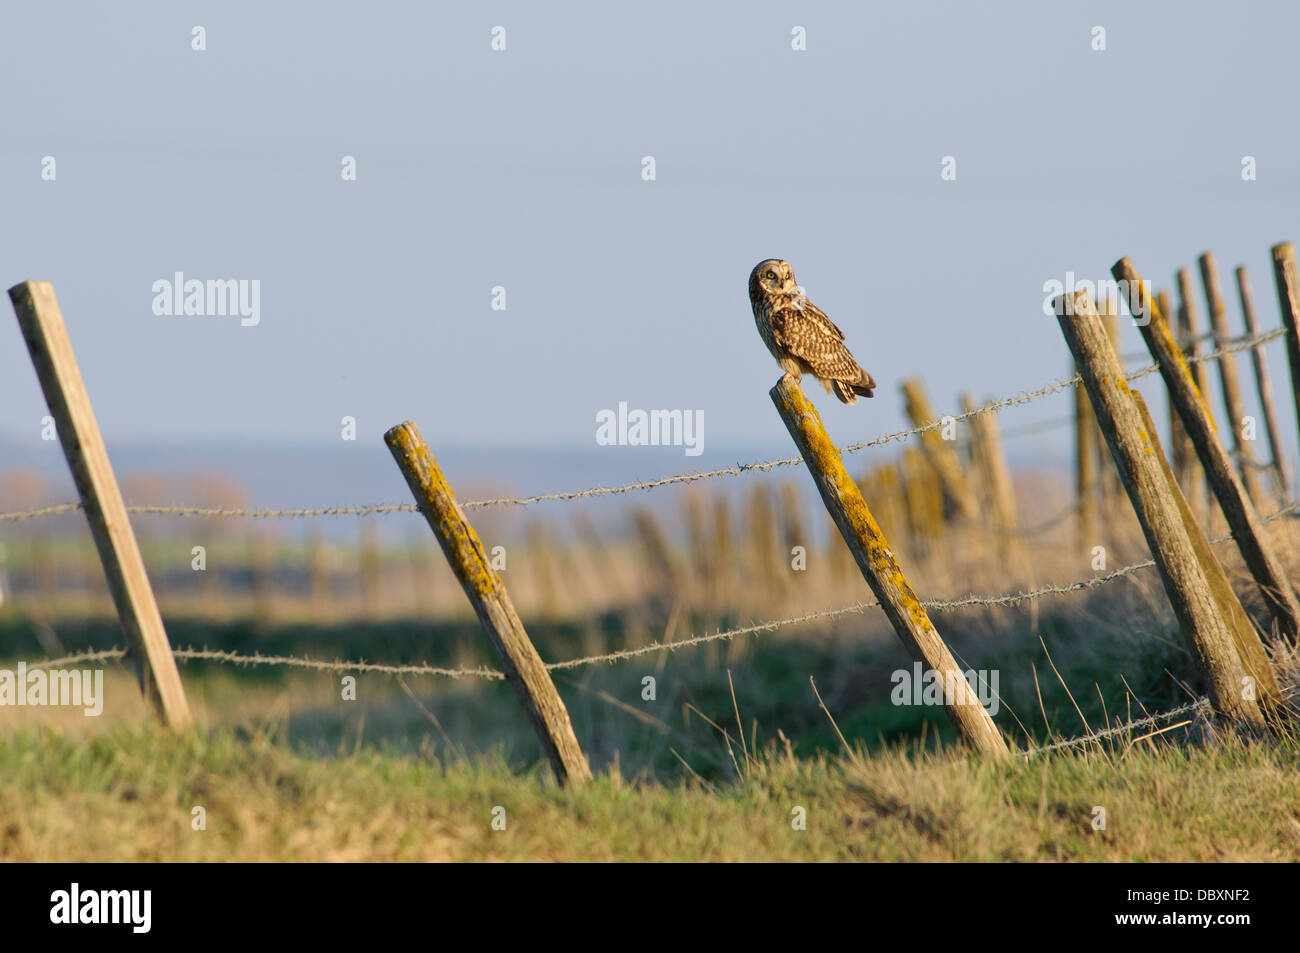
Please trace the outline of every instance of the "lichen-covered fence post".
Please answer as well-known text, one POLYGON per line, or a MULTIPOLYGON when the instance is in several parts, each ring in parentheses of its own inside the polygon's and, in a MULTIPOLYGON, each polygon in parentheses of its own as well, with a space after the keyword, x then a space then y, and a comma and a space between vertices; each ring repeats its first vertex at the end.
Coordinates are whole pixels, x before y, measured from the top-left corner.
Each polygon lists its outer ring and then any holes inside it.
POLYGON ((942 426, 934 427, 941 422, 933 410, 921 381, 916 378, 909 378, 902 383, 907 413, 915 427, 931 427, 921 434, 921 443, 927 459, 941 481, 942 490, 952 512, 962 520, 974 521, 978 519, 979 509, 975 496, 963 470, 955 446, 955 440, 946 439, 942 426))
POLYGON ((1155 423, 1141 394, 1133 390, 1132 396, 1154 450, 1152 457, 1160 467, 1177 505, 1186 531, 1209 584, 1211 593, 1221 616, 1227 626, 1247 673, 1254 681, 1254 692, 1266 716, 1275 722, 1283 717, 1282 697, 1275 673, 1262 641, 1238 598, 1222 565, 1214 554, 1204 530, 1197 522, 1176 480, 1160 444, 1155 423))
POLYGON ((1123 369, 1088 294, 1080 291, 1066 300, 1058 299, 1057 316, 1064 337, 1075 360, 1123 484, 1141 526, 1188 647, 1209 684, 1212 701, 1217 711, 1231 723, 1253 731, 1263 730, 1265 723, 1258 703, 1242 693, 1246 671, 1224 620, 1220 615, 1170 489, 1154 457, 1155 452, 1124 377, 1123 369))
MULTIPOLYGON (((1168 406, 1170 434, 1170 459, 1172 470, 1181 489, 1185 492, 1190 489, 1192 478, 1192 470, 1195 459, 1195 451, 1183 428, 1176 409, 1171 402, 1168 406)), ((1156 299, 1162 313, 1167 315, 1172 314, 1172 298, 1169 291, 1163 289, 1157 292, 1156 299)))
POLYGON ((591 779, 590 768, 576 738, 566 708, 543 661, 528 636, 498 575, 492 568, 479 537, 467 521, 435 459, 413 422, 408 421, 385 432, 384 438, 481 623, 501 659, 506 678, 515 689, 561 784, 577 784, 591 779))
MULTIPOLYGON (((1237 371, 1236 356, 1232 353, 1221 353, 1217 359, 1225 408, 1234 450, 1238 459, 1238 468, 1242 482, 1252 502, 1258 507, 1262 498, 1249 442, 1242 435, 1245 417, 1237 371)), ((1211 321, 1216 349, 1222 350, 1232 342, 1225 307, 1220 289, 1217 265, 1212 252, 1207 251, 1200 256, 1198 261, 1211 321)))
MULTIPOLYGON (((1250 350, 1256 381, 1257 394, 1261 404, 1271 457, 1270 469, 1273 475, 1279 499, 1287 500, 1289 492, 1289 483, 1277 420, 1271 380, 1264 351, 1264 343, 1258 343, 1250 350)), ((1246 333, 1250 338, 1258 337, 1259 333, 1253 302, 1253 293, 1245 265, 1235 268, 1235 277, 1246 333)))
MULTIPOLYGON (((1125 494, 1120 476, 1116 468, 1104 465, 1108 450, 1104 435, 1098 425, 1095 431, 1097 443, 1098 467, 1097 481, 1101 500, 1101 510, 1107 530, 1113 531, 1125 494)), ((1094 303, 1115 355, 1120 355, 1122 351, 1118 301, 1100 294, 1094 303)))
POLYGON ((1175 345, 1165 317, 1150 298, 1133 263, 1124 257, 1111 268, 1115 278, 1126 284, 1131 312, 1144 315, 1140 330, 1165 382, 1169 398, 1175 404, 1239 550, 1282 634, 1293 641, 1300 632, 1300 603, 1281 563, 1274 553, 1255 508, 1237 476, 1230 457, 1218 437, 1203 394, 1197 388, 1182 353, 1175 345))
MULTIPOLYGON (((1190 271, 1184 267, 1176 272, 1176 281, 1179 293, 1177 309, 1177 329, 1171 323, 1170 328, 1176 339, 1181 343, 1184 356, 1192 370, 1193 378, 1201 395, 1208 394, 1209 376, 1206 362, 1195 360, 1200 354, 1200 332, 1194 304, 1190 271)), ((1194 448, 1184 428, 1183 433, 1187 443, 1189 457, 1188 466, 1189 474, 1187 499, 1198 519, 1208 526, 1211 506, 1207 482, 1194 448)), ((1161 311, 1172 323, 1173 319, 1162 307, 1161 311)), ((1177 411, 1171 401, 1171 409, 1176 417, 1177 411)), ((1207 412, 1212 422, 1213 416, 1207 405, 1207 412)))
POLYGON ((1293 242, 1284 242, 1272 247, 1275 281, 1283 324, 1286 329, 1285 343, 1291 380, 1291 388, 1297 423, 1300 426, 1300 332, 1300 272, 1293 242))
POLYGON ((142 693, 168 726, 178 730, 191 724, 191 713, 142 558, 51 284, 31 280, 14 286, 8 291, 92 533, 125 634, 142 693))
POLYGON ((855 483, 847 473, 840 454, 825 431, 821 418, 794 378, 786 374, 769 393, 809 470, 825 505, 864 576, 897 633, 913 657, 938 674, 945 689, 944 708, 965 741, 980 752, 996 755, 1009 755, 1006 742, 917 599, 855 483))

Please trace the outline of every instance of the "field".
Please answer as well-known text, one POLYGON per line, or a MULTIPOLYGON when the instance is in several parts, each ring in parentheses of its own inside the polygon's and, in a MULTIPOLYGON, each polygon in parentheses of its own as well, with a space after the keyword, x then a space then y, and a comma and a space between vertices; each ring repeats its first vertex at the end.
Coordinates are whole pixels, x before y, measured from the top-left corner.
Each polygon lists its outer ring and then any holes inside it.
MULTIPOLYGON (((931 606, 929 615, 963 665, 999 675, 997 725, 1022 753, 1004 764, 977 758, 961 746, 941 707, 891 701, 894 676, 912 662, 878 608, 850 608, 871 594, 826 533, 802 573, 791 570, 786 542, 805 534, 810 510, 778 482, 765 482, 747 498, 733 526, 724 500, 688 494, 674 512, 635 511, 624 532, 571 532, 537 521, 512 542, 506 580, 543 659, 557 661, 624 651, 847 605, 851 612, 552 672, 597 781, 577 791, 557 786, 512 690, 498 679, 359 672, 353 701, 342 696, 350 661, 494 670, 498 663, 448 573, 428 580, 434 598, 409 600, 401 612, 366 612, 416 590, 400 571, 437 565, 366 535, 368 551, 343 551, 359 578, 328 580, 344 597, 314 605, 307 543, 270 546, 272 581, 258 597, 254 570, 226 573, 231 589, 214 601, 198 580, 169 581, 162 558, 189 529, 153 524, 148 550, 173 646, 331 663, 320 668, 182 660, 182 675, 200 729, 178 739, 155 727, 128 670, 109 662, 104 715, 92 719, 69 709, 8 709, 0 726, 0 860, 706 860, 1300 860, 1300 751, 1292 735, 1252 742, 1222 731, 1198 702, 1204 691, 1153 568, 1109 575, 1146 557, 1132 516, 1115 506, 1102 531, 1112 562, 1095 572, 1070 520, 1025 537, 1027 576, 1013 574, 996 534, 951 530, 924 541, 906 515, 889 530, 908 543, 904 567, 931 606), (1020 602, 943 608, 941 601, 1061 586, 1090 578, 1097 583, 1020 602), (366 598, 361 577, 368 571, 387 588, 366 598), (1106 731, 1098 741, 1038 750, 1106 731), (203 808, 205 830, 193 830, 194 808, 203 808)), ((33 561, 30 547, 10 545, 9 573, 17 593, 0 617, 1 668, 53 655, 121 646, 121 629, 98 597, 36 600, 24 588, 86 563, 74 534, 33 561)), ((1215 547, 1253 616, 1264 615, 1232 546, 1215 547)), ((1271 537, 1295 571, 1296 522, 1288 517, 1269 523, 1271 537)), ((1274 663, 1290 695, 1298 679, 1294 655, 1274 642, 1274 663)), ((1057 507, 1049 481, 1020 488, 1049 512, 1057 507)), ((243 551, 235 539, 212 550, 243 551)))
POLYGON ((28 732, 0 741, 0 857, 6 860, 185 861, 731 860, 1220 861, 1300 859, 1300 759, 1294 746, 1252 747, 1237 742, 1190 750, 1119 746, 1106 752, 1053 754, 1035 762, 999 766, 959 755, 890 751, 860 758, 821 755, 800 758, 772 744, 742 763, 743 780, 669 783, 631 780, 612 769, 578 792, 560 790, 543 770, 518 771, 499 756, 444 765, 431 755, 401 755, 367 746, 321 758, 298 755, 278 737, 221 731, 179 740, 157 731, 120 728, 85 743, 59 734, 28 732), (207 806, 207 830, 191 830, 191 809, 207 806), (1106 808, 1106 830, 1092 829, 1094 806, 1106 808), (806 830, 792 829, 793 808, 806 808, 806 830), (505 808, 505 831, 491 828, 493 807, 505 808))

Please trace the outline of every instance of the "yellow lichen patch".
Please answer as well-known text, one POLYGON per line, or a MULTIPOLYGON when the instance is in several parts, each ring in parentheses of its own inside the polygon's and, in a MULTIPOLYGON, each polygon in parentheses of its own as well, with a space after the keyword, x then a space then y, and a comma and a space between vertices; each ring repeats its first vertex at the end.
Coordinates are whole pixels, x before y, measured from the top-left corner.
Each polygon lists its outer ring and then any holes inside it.
POLYGON ((501 590, 500 580, 490 566, 482 543, 457 506, 453 492, 430 449, 420 436, 413 422, 408 421, 389 430, 385 435, 385 441, 394 452, 420 507, 437 537, 454 573, 463 586, 483 597, 495 594, 501 590))

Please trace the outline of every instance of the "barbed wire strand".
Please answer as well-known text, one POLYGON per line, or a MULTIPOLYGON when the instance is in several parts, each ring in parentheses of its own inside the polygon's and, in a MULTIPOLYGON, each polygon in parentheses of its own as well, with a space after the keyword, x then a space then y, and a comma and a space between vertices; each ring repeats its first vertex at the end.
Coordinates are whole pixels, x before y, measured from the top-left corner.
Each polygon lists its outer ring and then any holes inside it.
MULTIPOLYGON (((499 671, 487 668, 446 668, 420 664, 399 665, 341 660, 330 661, 287 655, 247 655, 219 650, 183 648, 173 652, 178 661, 212 661, 251 665, 278 665, 326 671, 345 670, 400 675, 433 675, 453 678, 472 677, 499 679, 505 676, 499 671)), ((653 642, 643 646, 546 664, 549 671, 567 670, 601 662, 613 663, 662 651, 672 651, 749 634, 771 631, 791 625, 837 618, 880 606, 877 601, 869 601, 756 623, 720 632, 704 634, 663 642, 653 642)), ((1067 584, 1053 584, 1026 591, 992 596, 969 596, 955 599, 921 600, 923 608, 940 611, 979 607, 1009 607, 1047 596, 1063 595, 1095 588, 1154 566, 1154 560, 1147 560, 1113 570, 1104 574, 1067 584)), ((61 667, 79 662, 121 658, 127 653, 122 648, 73 654, 28 665, 28 669, 61 667)), ((1300 509, 1300 501, 1293 501, 1263 519, 1267 523, 1300 509)), ((1210 544, 1220 544, 1234 538, 1231 533, 1211 539, 1210 544)))
POLYGON ((1183 715, 1202 710, 1210 710, 1210 703, 1208 699, 1203 698, 1173 709, 1083 736, 1029 749, 1019 754, 1028 757, 1052 751, 1078 747, 1097 742, 1104 738, 1131 732, 1136 729, 1153 726, 1163 722, 1172 720, 1183 715))
MULTIPOLYGON (((464 501, 460 504, 466 509, 508 505, 527 506, 542 502, 566 502, 590 497, 625 494, 751 472, 766 472, 784 467, 803 465, 802 457, 790 457, 688 474, 679 474, 612 487, 601 486, 581 490, 520 497, 506 497, 464 501)), ((208 508, 193 506, 140 505, 127 507, 128 513, 141 515, 186 516, 224 518, 307 518, 350 515, 361 516, 420 512, 416 504, 378 504, 358 506, 336 506, 312 508, 208 508)), ((1071 377, 1055 381, 1035 390, 992 401, 974 410, 955 415, 946 415, 927 424, 841 447, 841 454, 852 454, 938 429, 949 422, 959 422, 976 415, 1025 404, 1079 384, 1081 379, 1077 373, 1071 377)), ((1239 339, 1224 348, 1189 359, 1189 363, 1196 363, 1244 350, 1286 334, 1286 328, 1278 328, 1258 335, 1239 339)), ((82 503, 65 503, 29 510, 0 513, 0 522, 11 522, 82 510, 82 503)), ((1127 381, 1137 380, 1158 370, 1154 363, 1125 375, 1127 381)))
MULTIPOLYGON (((183 662, 223 662, 249 666, 286 666, 324 671, 382 672, 391 675, 445 675, 453 677, 474 676, 490 679, 504 679, 502 673, 486 668, 439 668, 432 666, 392 666, 363 662, 325 662, 319 659, 299 658, 292 655, 246 655, 210 649, 176 649, 173 654, 183 662)), ((1092 744, 1105 738, 1166 722, 1200 709, 1209 710, 1209 698, 1201 698, 1186 705, 1087 735, 1019 751, 1022 758, 1031 758, 1035 755, 1092 744)), ((126 649, 106 649, 86 652, 28 665, 27 672, 40 668, 59 668, 83 662, 102 662, 125 657, 126 649)), ((546 668, 572 667, 572 663, 556 663, 546 668)))

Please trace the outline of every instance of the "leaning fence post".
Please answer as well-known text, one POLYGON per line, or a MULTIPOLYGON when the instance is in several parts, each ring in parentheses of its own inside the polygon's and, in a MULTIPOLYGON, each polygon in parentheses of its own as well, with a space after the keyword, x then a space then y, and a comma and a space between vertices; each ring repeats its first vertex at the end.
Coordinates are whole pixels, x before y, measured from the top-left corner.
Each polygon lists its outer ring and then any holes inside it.
POLYGON ((1255 681, 1256 696, 1268 718, 1278 718, 1283 712, 1281 694, 1273 668, 1261 639, 1233 589, 1225 571, 1213 552, 1205 532, 1197 522, 1186 499, 1182 493, 1160 445, 1154 421, 1140 392, 1132 391, 1132 397, 1153 447, 1152 457, 1160 467, 1182 518, 1182 523, 1205 575, 1218 610, 1229 631, 1245 669, 1255 681))
POLYGON ((565 706, 544 663, 526 633, 501 580, 491 566, 480 539, 466 519, 434 457, 414 423, 409 421, 389 429, 383 437, 400 469, 503 664, 506 679, 514 686, 560 783, 581 783, 591 778, 591 771, 578 743, 565 706))
MULTIPOLYGON (((1289 483, 1277 420, 1270 376, 1264 351, 1264 343, 1254 344, 1250 352, 1255 373, 1257 392, 1261 405, 1272 459, 1271 468, 1280 499, 1287 500, 1289 491, 1289 483)), ((1259 336, 1258 326, 1254 310, 1252 289, 1245 265, 1236 267, 1235 276, 1247 335, 1252 338, 1259 336)))
POLYGON ((813 477, 825 505, 864 576, 903 643, 917 660, 939 674, 945 689, 944 709, 966 742, 979 751, 999 755, 1010 754, 1004 738, 977 697, 910 586, 855 483, 847 473, 840 454, 825 431, 821 418, 794 378, 786 374, 769 393, 813 477))
MULTIPOLYGON (((1103 519, 1108 530, 1113 528, 1125 495, 1123 484, 1117 469, 1104 465, 1108 446, 1099 425, 1096 431, 1098 458, 1098 482, 1101 498, 1103 519)), ((1118 299, 1112 302, 1111 296, 1100 296, 1094 303, 1115 355, 1122 354, 1118 299)))
POLYGON ((30 281, 13 286, 8 291, 86 515, 126 637, 142 692, 171 728, 184 728, 191 722, 191 713, 134 533, 89 400, 51 283, 30 281))
MULTIPOLYGON (((1182 427, 1181 421, 1174 406, 1171 401, 1168 406, 1170 434, 1170 460, 1173 472, 1181 488, 1190 489, 1194 457, 1194 450, 1182 427)), ((1172 298, 1168 290, 1157 291, 1156 299, 1162 313, 1168 315, 1172 313, 1172 298)))
POLYGON ((1256 730, 1265 727, 1258 703, 1242 694, 1244 668, 1226 624, 1220 615, 1169 487, 1153 456, 1155 452, 1124 378, 1123 370, 1087 292, 1077 292, 1071 299, 1057 298, 1056 314, 1067 344, 1077 364, 1113 458, 1149 546, 1188 647, 1208 681, 1215 709, 1230 721, 1256 730))
POLYGON ((1217 265, 1212 252, 1207 251, 1200 256, 1198 261, 1214 334, 1215 348, 1221 351, 1217 359, 1225 407, 1243 484, 1253 503, 1258 506, 1262 499, 1249 443, 1243 439, 1241 432, 1245 415, 1241 397, 1235 354, 1222 351, 1230 344, 1231 338, 1225 308, 1220 289, 1217 265))
POLYGON ((1254 506, 1237 477, 1230 457, 1219 440, 1202 394, 1197 389, 1182 354, 1175 345, 1164 316, 1150 298, 1134 265, 1124 257, 1112 267, 1113 277, 1126 283, 1131 312, 1146 319, 1140 330, 1152 355, 1158 363, 1171 401, 1175 402, 1184 425, 1193 442, 1211 488, 1219 504, 1240 552, 1281 632, 1293 641, 1300 632, 1300 603, 1282 566, 1273 551, 1254 506))
POLYGON ((1272 247, 1275 280, 1282 320, 1286 329, 1285 342, 1291 379, 1291 387, 1297 422, 1300 426, 1300 336, 1297 329, 1300 324, 1300 272, 1293 242, 1284 242, 1272 247))
POLYGON ((932 427, 921 434, 922 447, 931 466, 939 477, 944 495, 952 509, 961 519, 974 521, 979 517, 979 507, 962 467, 953 443, 944 439, 943 434, 931 425, 939 423, 939 418, 932 409, 923 385, 918 378, 909 378, 901 384, 906 403, 906 412, 915 427, 932 427))

